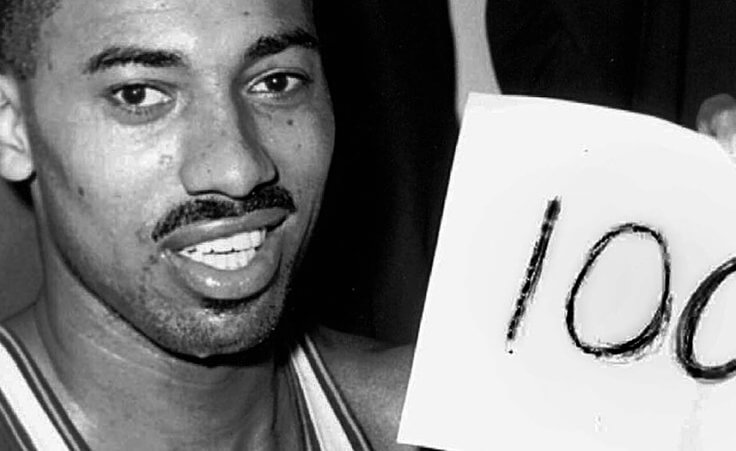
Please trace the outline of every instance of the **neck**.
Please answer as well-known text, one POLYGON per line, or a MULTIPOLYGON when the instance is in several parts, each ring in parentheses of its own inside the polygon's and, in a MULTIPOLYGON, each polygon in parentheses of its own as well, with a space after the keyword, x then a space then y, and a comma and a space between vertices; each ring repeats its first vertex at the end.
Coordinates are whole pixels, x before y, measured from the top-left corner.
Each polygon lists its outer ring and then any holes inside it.
POLYGON ((47 233, 41 233, 44 265, 44 285, 39 299, 33 308, 9 324, 26 345, 74 424, 92 449, 298 449, 302 438, 293 395, 282 360, 276 352, 275 340, 260 347, 258 351, 224 359, 197 360, 174 355, 159 347, 115 313, 80 283, 56 254, 47 233))
POLYGON ((284 368, 278 363, 272 347, 266 347, 258 356, 246 355, 220 362, 187 360, 170 354, 156 346, 101 304, 51 296, 48 287, 34 308, 32 321, 36 344, 29 346, 50 384, 74 422, 93 449, 110 448, 111 444, 125 444, 126 448, 195 448, 222 449, 240 447, 255 449, 279 447, 276 437, 298 437, 297 422, 284 412, 294 412, 284 368), (130 438, 135 438, 141 446, 133 446, 130 438))

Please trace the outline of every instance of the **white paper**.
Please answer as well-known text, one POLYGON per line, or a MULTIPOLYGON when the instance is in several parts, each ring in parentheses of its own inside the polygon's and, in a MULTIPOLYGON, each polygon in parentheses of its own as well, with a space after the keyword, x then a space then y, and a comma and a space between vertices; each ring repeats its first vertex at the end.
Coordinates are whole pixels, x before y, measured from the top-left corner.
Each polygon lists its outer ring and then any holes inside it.
MULTIPOLYGON (((475 94, 468 102, 453 168, 399 436, 399 442, 450 450, 526 450, 549 449, 590 450, 723 450, 736 448, 736 380, 727 373, 714 382, 691 376, 676 357, 677 328, 683 309, 701 282, 718 267, 736 256, 736 168, 714 140, 655 118, 598 107, 553 100, 475 94), (649 346, 630 356, 600 357, 583 351, 574 343, 567 326, 566 309, 572 289, 594 246, 606 233, 623 224, 635 224, 665 238, 670 264, 669 286, 671 313, 649 346), (508 331, 549 203, 557 198, 561 209, 553 226, 539 280, 511 342, 508 331)), ((574 332, 590 347, 609 348, 639 335, 660 308, 664 282, 662 249, 652 235, 634 231, 614 237, 596 259, 575 298, 574 332)), ((694 360, 705 366, 721 365, 736 357, 736 276, 726 278, 710 296, 694 334, 694 360)))

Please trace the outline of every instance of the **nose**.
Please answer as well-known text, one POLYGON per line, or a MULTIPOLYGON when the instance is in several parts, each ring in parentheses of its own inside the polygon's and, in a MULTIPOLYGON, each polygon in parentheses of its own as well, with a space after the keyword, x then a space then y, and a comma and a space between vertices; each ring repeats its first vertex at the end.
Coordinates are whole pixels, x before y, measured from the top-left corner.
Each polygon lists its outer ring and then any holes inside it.
POLYGON ((236 104, 223 105, 212 106, 209 113, 205 112, 196 116, 189 128, 184 146, 185 152, 179 174, 181 182, 188 194, 221 194, 233 198, 242 198, 258 186, 272 182, 277 178, 277 169, 261 141, 254 119, 236 104))

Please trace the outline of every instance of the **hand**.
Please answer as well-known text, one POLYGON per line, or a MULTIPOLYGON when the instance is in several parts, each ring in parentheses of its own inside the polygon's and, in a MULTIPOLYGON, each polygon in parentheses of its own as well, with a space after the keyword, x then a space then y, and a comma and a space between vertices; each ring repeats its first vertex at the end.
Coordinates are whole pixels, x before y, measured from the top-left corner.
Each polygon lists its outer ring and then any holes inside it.
POLYGON ((718 141, 729 156, 736 161, 736 99, 727 94, 719 94, 706 99, 701 105, 696 120, 697 130, 701 133, 709 135, 713 137, 718 141))

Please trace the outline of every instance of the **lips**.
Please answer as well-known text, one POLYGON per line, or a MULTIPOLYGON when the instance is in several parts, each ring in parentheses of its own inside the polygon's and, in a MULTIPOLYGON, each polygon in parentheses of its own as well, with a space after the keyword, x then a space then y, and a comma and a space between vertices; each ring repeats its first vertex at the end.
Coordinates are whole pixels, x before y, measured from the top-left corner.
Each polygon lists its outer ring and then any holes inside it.
POLYGON ((256 295, 263 291, 275 277, 280 263, 283 242, 281 224, 288 218, 290 211, 279 208, 270 208, 253 212, 241 217, 202 222, 180 227, 162 240, 159 245, 165 259, 174 275, 190 290, 202 296, 213 299, 245 299, 256 295))

